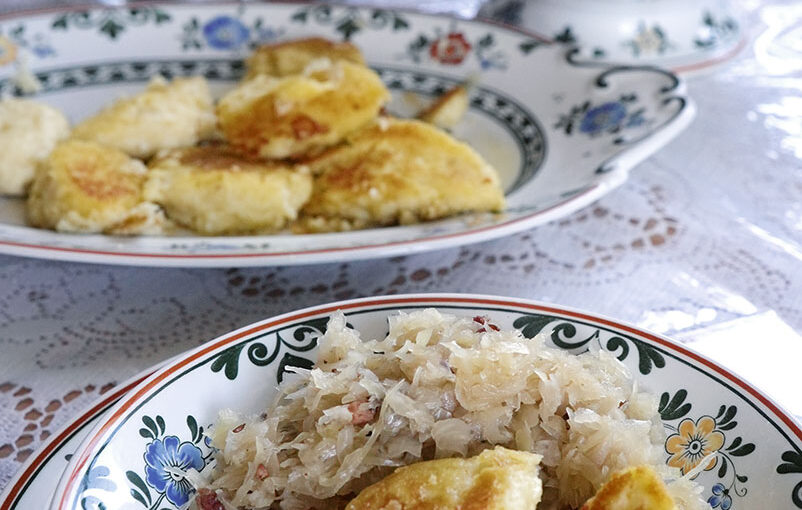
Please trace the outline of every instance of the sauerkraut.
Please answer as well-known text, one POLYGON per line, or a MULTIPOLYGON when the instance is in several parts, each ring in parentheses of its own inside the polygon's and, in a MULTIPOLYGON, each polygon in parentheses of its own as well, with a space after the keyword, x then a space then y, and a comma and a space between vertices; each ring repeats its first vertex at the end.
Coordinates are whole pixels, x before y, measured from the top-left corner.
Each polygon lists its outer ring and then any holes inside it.
MULTIPOLYGON (((651 465, 670 480, 679 476, 663 464, 662 445, 665 437, 654 396, 641 392, 625 366, 607 352, 597 350, 575 355, 547 346, 543 335, 528 339, 516 330, 498 330, 489 317, 460 318, 430 309, 391 316, 386 338, 362 339, 339 312, 331 317, 325 334, 319 340, 319 359, 313 370, 295 369, 296 375, 284 381, 273 404, 261 416, 249 417, 230 410, 222 411, 212 431, 212 443, 218 450, 212 476, 203 482, 202 495, 215 498, 227 508, 257 508, 306 509, 339 508, 362 489, 391 473, 396 467, 434 458, 475 455, 495 445, 542 454, 543 498, 539 508, 579 508, 616 471, 639 465, 651 465)), ((681 510, 704 509, 698 485, 686 479, 668 485, 681 510)))

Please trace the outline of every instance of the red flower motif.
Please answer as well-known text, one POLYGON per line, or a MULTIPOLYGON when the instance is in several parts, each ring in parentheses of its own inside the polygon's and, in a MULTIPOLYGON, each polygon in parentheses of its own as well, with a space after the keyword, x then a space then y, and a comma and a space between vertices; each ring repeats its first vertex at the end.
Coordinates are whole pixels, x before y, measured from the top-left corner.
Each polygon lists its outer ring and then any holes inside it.
POLYGON ((433 59, 438 61, 443 64, 456 65, 462 63, 469 53, 472 47, 470 43, 467 41, 462 33, 452 32, 444 36, 439 38, 432 43, 430 47, 430 54, 433 59))

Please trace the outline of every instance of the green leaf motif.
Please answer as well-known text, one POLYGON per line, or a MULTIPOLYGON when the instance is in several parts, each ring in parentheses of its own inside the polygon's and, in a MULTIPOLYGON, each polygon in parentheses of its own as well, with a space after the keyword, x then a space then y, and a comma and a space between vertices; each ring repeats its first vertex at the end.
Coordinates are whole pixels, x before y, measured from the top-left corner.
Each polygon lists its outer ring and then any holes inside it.
POLYGON ((129 9, 104 9, 77 11, 55 17, 51 24, 51 28, 59 30, 67 30, 71 28, 84 29, 96 28, 98 32, 115 41, 128 27, 142 25, 152 21, 156 26, 172 21, 171 15, 160 9, 153 7, 142 7, 129 9))
POLYGON ((755 451, 756 446, 752 443, 747 443, 734 450, 729 452, 732 456, 743 456, 748 455, 755 451))
POLYGON ((361 30, 361 26, 354 19, 350 18, 346 18, 336 26, 336 30, 342 34, 345 41, 349 41, 353 35, 357 33, 361 30))
POLYGON ((147 507, 151 505, 152 501, 149 488, 137 473, 129 470, 130 471, 126 471, 126 477, 139 491, 132 489, 130 491, 132 496, 144 506, 147 507))
POLYGON ((540 315, 526 315, 516 319, 513 323, 513 327, 521 330, 522 334, 527 338, 533 338, 542 331, 544 327, 555 320, 555 317, 540 315))
POLYGON ((107 19, 100 27, 100 31, 107 34, 112 40, 116 39, 118 34, 124 30, 124 26, 112 19, 107 19))
POLYGON ((58 17, 51 23, 51 28, 56 29, 62 30, 66 30, 68 25, 67 19, 67 15, 62 15, 58 17))
POLYGON ((154 438, 160 437, 159 430, 156 424, 152 418, 148 416, 143 416, 142 420, 144 424, 152 433, 154 438))
POLYGON ((723 460, 717 474, 719 478, 724 478, 727 472, 728 468, 728 462, 724 461, 723 460))
POLYGON ((289 353, 285 353, 279 364, 277 376, 277 382, 280 384, 283 380, 285 373, 290 372, 289 367, 296 367, 311 370, 314 366, 314 362, 298 356, 293 355, 289 353))
MULTIPOLYGON (((293 333, 293 338, 299 342, 307 341, 309 335, 325 334, 327 329, 328 321, 328 317, 321 317, 323 318, 313 319, 308 321, 296 329, 293 333)), ((294 346, 293 349, 300 351, 309 351, 317 345, 317 341, 313 338, 309 345, 302 347, 294 346)), ((347 328, 350 325, 346 324, 347 328)))
POLYGON ((139 435, 146 439, 155 439, 152 432, 148 429, 146 428, 143 428, 139 429, 139 435))
POLYGON ((535 39, 531 39, 523 42, 518 46, 521 52, 526 55, 530 54, 532 51, 542 45, 542 43, 535 39))
POLYGON ((192 415, 188 415, 186 421, 191 434, 191 438, 195 444, 197 442, 198 434, 198 425, 196 419, 192 415))
POLYGON ((665 368, 665 359, 655 348, 640 342, 635 342, 635 345, 638 351, 639 357, 639 363, 638 367, 641 374, 647 375, 651 372, 653 367, 660 368, 665 368))
POLYGON ((802 453, 790 450, 785 452, 781 455, 781 459, 785 462, 776 468, 777 473, 781 474, 798 473, 802 473, 802 453))
MULTIPOLYGON (((781 455, 781 459, 785 462, 777 466, 776 470, 778 474, 797 474, 802 473, 802 452, 798 451, 790 450, 785 452, 781 455)), ((802 509, 802 480, 796 484, 792 490, 791 499, 795 506, 802 509)))
POLYGON ((401 17, 397 15, 395 15, 393 21, 393 30, 395 31, 407 29, 409 28, 409 24, 406 20, 401 17))
POLYGON ((160 24, 170 21, 172 18, 169 14, 159 9, 154 9, 154 11, 155 21, 157 25, 160 24))
POLYGON ((620 349, 621 353, 616 357, 619 361, 623 361, 628 356, 629 352, 629 347, 627 343, 623 338, 619 337, 613 337, 607 340, 606 349, 611 353, 613 353, 620 349))
POLYGON ((220 353, 211 365, 211 370, 214 372, 224 371, 225 376, 230 380, 234 380, 237 378, 239 365, 239 360, 240 354, 244 346, 242 343, 229 348, 220 353))
POLYGON ((690 403, 686 403, 687 393, 686 389, 679 389, 672 398, 667 391, 661 394, 658 410, 663 421, 675 420, 681 418, 689 413, 692 407, 690 403))

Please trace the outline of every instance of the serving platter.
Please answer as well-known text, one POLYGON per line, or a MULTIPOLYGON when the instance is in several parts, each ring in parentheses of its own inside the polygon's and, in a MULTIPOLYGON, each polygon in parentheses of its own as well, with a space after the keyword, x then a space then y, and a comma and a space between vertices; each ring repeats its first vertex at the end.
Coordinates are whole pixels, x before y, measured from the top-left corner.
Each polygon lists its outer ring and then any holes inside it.
POLYGON ((24 93, 15 77, 27 66, 42 86, 33 97, 62 109, 75 123, 120 95, 139 91, 151 76, 204 75, 219 96, 244 74, 243 59, 260 43, 313 35, 354 42, 395 95, 389 112, 408 116, 452 86, 469 80, 476 84, 471 90, 469 114, 453 133, 475 147, 500 173, 509 205, 503 214, 466 216, 417 225, 328 234, 227 237, 120 237, 64 234, 26 227, 22 199, 0 198, 0 253, 95 263, 162 266, 232 266, 301 264, 405 254, 476 242, 506 235, 564 216, 596 200, 624 182, 632 168, 674 138, 691 120, 695 110, 680 79, 669 72, 649 67, 608 66, 584 60, 575 49, 549 44, 534 36, 504 26, 412 12, 345 6, 271 2, 186 5, 135 4, 121 8, 77 8, 0 18, 0 93, 24 93))
POLYGON ((183 468, 187 456, 202 473, 212 465, 212 451, 203 434, 222 408, 257 414, 264 411, 288 367, 311 367, 316 355, 316 338, 325 331, 328 317, 337 310, 344 312, 348 322, 366 338, 386 335, 388 315, 430 307, 458 316, 487 316, 502 328, 519 328, 526 337, 543 332, 553 346, 578 354, 594 347, 610 352, 629 368, 639 387, 659 397, 659 411, 666 431, 665 462, 688 473, 710 453, 717 453, 714 461, 696 477, 705 488, 703 495, 714 509, 802 508, 802 430, 791 417, 763 393, 727 369, 669 339, 614 320, 568 308, 519 299, 457 294, 421 294, 368 298, 318 306, 267 319, 218 338, 173 359, 116 403, 86 437, 61 479, 50 509, 61 510, 87 508, 183 508, 192 495, 191 485, 171 468, 183 468))

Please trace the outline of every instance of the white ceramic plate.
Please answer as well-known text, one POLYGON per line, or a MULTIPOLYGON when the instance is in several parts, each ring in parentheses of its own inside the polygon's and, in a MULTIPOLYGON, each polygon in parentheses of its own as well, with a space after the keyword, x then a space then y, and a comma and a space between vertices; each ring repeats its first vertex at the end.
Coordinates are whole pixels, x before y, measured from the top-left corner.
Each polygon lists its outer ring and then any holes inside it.
POLYGON ((712 505, 723 510, 759 508, 802 508, 802 431, 792 418, 762 393, 726 369, 668 339, 613 320, 565 308, 516 299, 466 295, 421 295, 368 298, 314 307, 272 318, 230 333, 174 359, 118 402, 88 436, 63 476, 51 509, 60 510, 100 507, 120 509, 177 508, 189 498, 188 484, 175 478, 166 484, 160 473, 169 463, 147 465, 145 459, 170 459, 178 465, 189 455, 202 470, 211 464, 211 452, 199 428, 214 422, 220 408, 232 408, 245 413, 263 412, 287 366, 310 367, 315 358, 317 337, 324 329, 331 312, 343 310, 349 323, 364 334, 362 338, 386 335, 387 317, 399 311, 433 307, 462 316, 486 315, 503 328, 518 327, 529 337, 541 331, 549 335, 554 346, 576 353, 586 351, 591 343, 617 356, 633 373, 640 386, 660 397, 660 412, 669 435, 679 435, 684 441, 666 441, 666 460, 689 459, 684 467, 689 470, 711 444, 720 444, 716 463, 697 477, 712 505), (160 487, 149 482, 161 479, 160 487))
POLYGON ((485 6, 483 14, 513 21, 557 42, 578 45, 582 58, 610 64, 648 64, 667 68, 679 73, 695 71, 721 63, 734 56, 745 44, 746 39, 738 6, 730 0, 499 0, 485 6))
POLYGON ((390 111, 408 115, 446 89, 469 78, 479 79, 471 97, 471 109, 454 134, 470 143, 499 170, 508 198, 508 209, 503 215, 475 215, 424 224, 333 234, 232 237, 120 237, 63 234, 25 227, 23 201, 0 198, 0 253, 99 263, 169 266, 230 266, 296 264, 396 255, 464 244, 506 235, 558 218, 586 205, 625 181, 631 168, 665 144, 688 124, 694 113, 683 84, 672 74, 659 70, 584 64, 563 47, 548 45, 531 36, 495 25, 407 12, 301 4, 159 5, 148 4, 129 9, 60 11, 0 20, 0 52, 5 44, 8 63, 0 69, 0 91, 13 91, 11 50, 18 61, 25 58, 44 85, 38 98, 64 110, 76 122, 120 94, 139 90, 150 76, 159 73, 171 76, 203 74, 219 95, 244 73, 242 60, 257 43, 315 34, 337 39, 347 38, 356 43, 395 94, 390 111))
POLYGON ((73 454, 103 414, 125 394, 144 380, 154 369, 150 369, 113 389, 74 419, 60 428, 31 455, 20 467, 17 473, 8 483, 0 496, 0 510, 5 510, 45 508, 50 504, 56 487, 73 454))

